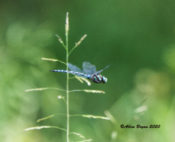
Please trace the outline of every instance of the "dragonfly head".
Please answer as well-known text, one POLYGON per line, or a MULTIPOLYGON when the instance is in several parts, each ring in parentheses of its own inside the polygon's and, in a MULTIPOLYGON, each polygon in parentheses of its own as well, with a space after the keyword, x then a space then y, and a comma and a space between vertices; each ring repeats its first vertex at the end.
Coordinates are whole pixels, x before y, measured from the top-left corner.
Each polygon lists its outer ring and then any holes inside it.
POLYGON ((103 76, 102 78, 102 82, 105 83, 107 83, 108 78, 107 80, 107 78, 103 76))

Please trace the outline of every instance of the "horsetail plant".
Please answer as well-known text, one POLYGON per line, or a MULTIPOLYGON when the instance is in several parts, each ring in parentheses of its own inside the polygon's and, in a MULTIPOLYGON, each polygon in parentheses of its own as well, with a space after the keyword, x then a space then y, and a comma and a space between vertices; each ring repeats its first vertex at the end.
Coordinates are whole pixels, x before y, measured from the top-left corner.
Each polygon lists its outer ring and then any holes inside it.
MULTIPOLYGON (((101 90, 95 90, 85 89, 79 90, 81 89, 71 90, 69 88, 69 80, 71 79, 69 73, 73 73, 70 71, 69 70, 70 66, 69 59, 70 56, 75 50, 83 41, 87 36, 86 34, 81 37, 79 41, 75 43, 75 44, 71 49, 69 46, 69 14, 67 11, 66 15, 65 28, 65 43, 59 35, 56 35, 57 38, 60 43, 65 50, 66 56, 65 62, 61 60, 57 59, 42 57, 41 60, 46 61, 57 62, 65 65, 66 66, 66 70, 64 71, 66 74, 66 87, 65 91, 64 89, 49 87, 38 88, 26 89, 25 92, 41 91, 50 90, 56 90, 62 92, 66 94, 64 98, 64 96, 57 96, 58 99, 61 99, 65 101, 66 105, 66 114, 52 114, 42 118, 38 119, 37 122, 45 121, 54 117, 57 115, 65 115, 66 117, 66 128, 62 128, 58 126, 50 126, 46 125, 30 127, 25 129, 25 131, 37 130, 51 128, 57 129, 62 131, 66 132, 66 142, 70 142, 70 135, 75 135, 81 138, 81 142, 89 142, 93 140, 91 139, 87 139, 86 137, 79 133, 70 131, 70 117, 82 117, 92 119, 97 119, 110 120, 110 118, 106 116, 99 116, 88 114, 71 114, 69 108, 69 101, 70 103, 69 97, 70 93, 75 92, 95 93, 96 94, 105 94, 105 92, 101 90)), ((85 82, 89 87, 91 84, 91 82, 87 78, 83 78, 80 74, 80 76, 76 76, 76 74, 73 74, 75 79, 76 79, 82 83, 84 83, 85 82)), ((95 76, 97 80, 93 79, 95 80, 91 79, 91 80, 96 83, 105 83, 107 80, 108 79, 103 76, 99 75, 100 76, 95 76), (99 79, 101 79, 101 82, 99 82, 99 79)), ((58 72, 63 72, 63 70, 58 70, 60 71, 54 70, 51 71, 58 72)), ((104 70, 100 70, 99 73, 100 73, 104 70)))

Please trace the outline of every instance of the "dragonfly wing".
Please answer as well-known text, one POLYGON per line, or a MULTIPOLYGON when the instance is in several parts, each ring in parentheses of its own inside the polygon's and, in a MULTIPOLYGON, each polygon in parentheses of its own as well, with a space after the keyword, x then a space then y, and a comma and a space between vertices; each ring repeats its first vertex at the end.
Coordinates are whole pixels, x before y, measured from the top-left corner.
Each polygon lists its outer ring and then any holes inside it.
POLYGON ((91 64, 92 63, 87 62, 83 62, 82 66, 83 70, 84 73, 87 74, 92 74, 96 72, 96 66, 91 64))
POLYGON ((82 72, 82 70, 78 67, 70 63, 68 63, 68 68, 72 71, 78 72, 82 72))
POLYGON ((107 65, 107 66, 100 70, 95 73, 98 74, 99 74, 106 69, 110 67, 110 65, 107 65))

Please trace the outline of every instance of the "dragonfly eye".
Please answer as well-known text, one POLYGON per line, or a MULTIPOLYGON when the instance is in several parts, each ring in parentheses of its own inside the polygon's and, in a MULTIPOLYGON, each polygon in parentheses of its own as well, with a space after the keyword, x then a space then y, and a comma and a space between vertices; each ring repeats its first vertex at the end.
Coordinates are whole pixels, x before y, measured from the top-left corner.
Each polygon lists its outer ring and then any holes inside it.
POLYGON ((102 83, 107 83, 107 78, 103 76, 102 80, 104 82, 102 83))

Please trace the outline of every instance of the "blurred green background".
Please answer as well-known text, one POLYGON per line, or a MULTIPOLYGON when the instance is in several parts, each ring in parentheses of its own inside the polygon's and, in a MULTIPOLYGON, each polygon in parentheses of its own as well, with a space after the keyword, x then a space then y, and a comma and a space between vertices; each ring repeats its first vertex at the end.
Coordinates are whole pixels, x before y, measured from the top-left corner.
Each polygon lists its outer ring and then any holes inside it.
MULTIPOLYGON (((89 1, 76 0, 72 1, 56 0, 51 1, 47 0, 25 0, 5 1, 1 0, 0 3, 0 106, 0 141, 3 142, 65 142, 65 133, 61 131, 53 129, 45 129, 38 131, 23 132, 25 128, 38 125, 55 125, 65 128, 65 117, 57 115, 51 119, 38 123, 35 121, 38 119, 54 113, 65 113, 65 105, 63 101, 56 98, 62 93, 51 90, 36 92, 25 93, 24 90, 29 88, 54 87, 65 88, 65 75, 52 73, 48 70, 64 67, 54 62, 41 61, 41 57, 65 59, 65 53, 54 34, 58 34, 64 37, 65 14, 68 10, 70 14, 70 46, 80 39, 83 34, 89 35, 79 48, 74 52, 70 58, 71 63, 81 66, 82 61, 90 61, 100 69, 111 63, 111 67, 103 73, 108 79, 108 84, 94 84, 90 87, 75 80, 71 80, 70 85, 70 89, 79 89, 83 88, 104 90, 107 93, 98 95, 94 94, 76 93, 70 97, 71 101, 70 105, 71 113, 102 115, 103 117, 105 110, 113 116, 112 121, 82 118, 77 117, 71 118, 71 131, 79 132, 88 138, 92 138, 96 142, 148 142, 146 141, 173 142, 175 139, 174 133, 175 123, 175 96, 175 33, 175 2, 170 0, 144 0, 140 1, 136 0, 132 1, 128 0, 99 0, 89 1), (120 124, 131 125, 142 124, 140 125, 160 124, 160 129, 121 129, 120 124)), ((80 141, 80 139, 71 136, 72 141, 80 141)))

